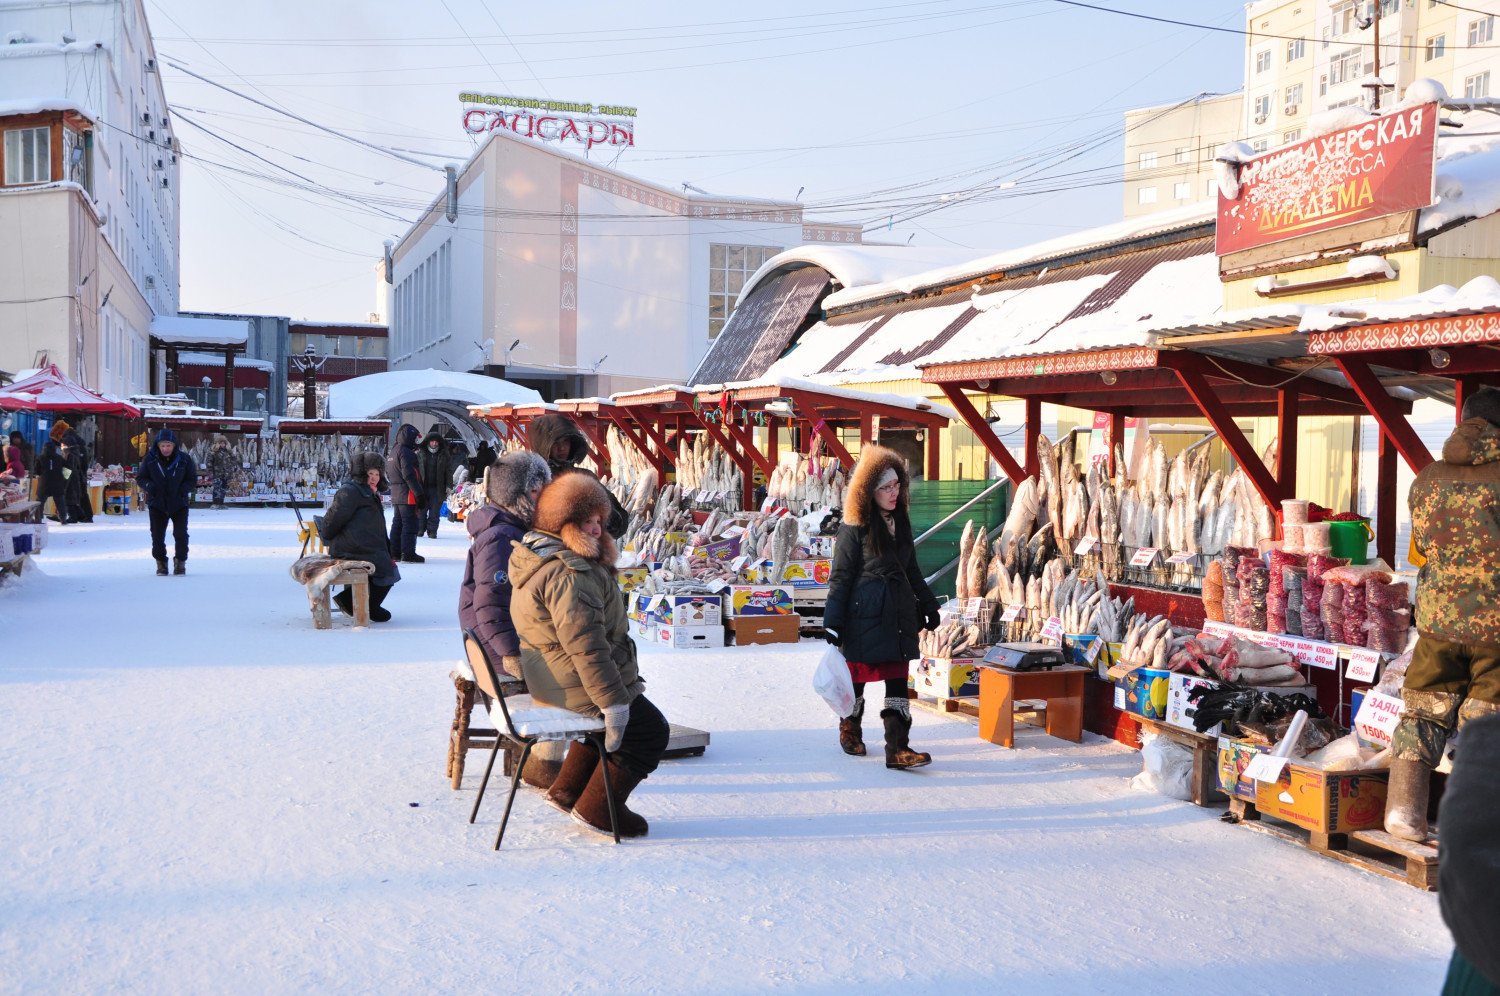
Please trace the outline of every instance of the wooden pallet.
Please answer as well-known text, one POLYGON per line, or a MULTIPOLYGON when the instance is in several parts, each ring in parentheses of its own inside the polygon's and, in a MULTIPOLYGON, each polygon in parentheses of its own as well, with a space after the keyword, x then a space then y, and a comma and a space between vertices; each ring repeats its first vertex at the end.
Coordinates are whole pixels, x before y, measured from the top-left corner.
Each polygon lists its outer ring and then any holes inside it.
POLYGON ((1252 803, 1239 799, 1231 799, 1225 820, 1300 845, 1313 852, 1385 877, 1400 881, 1426 891, 1437 891, 1439 866, 1436 840, 1418 843, 1397 838, 1381 830, 1364 830, 1345 833, 1323 833, 1307 830, 1264 815, 1252 803))

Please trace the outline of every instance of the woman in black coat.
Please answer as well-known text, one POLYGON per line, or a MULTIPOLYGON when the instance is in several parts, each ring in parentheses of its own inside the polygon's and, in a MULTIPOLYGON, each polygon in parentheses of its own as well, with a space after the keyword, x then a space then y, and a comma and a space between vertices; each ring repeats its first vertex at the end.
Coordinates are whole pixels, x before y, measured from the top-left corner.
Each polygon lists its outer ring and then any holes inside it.
POLYGON ((67 495, 67 484, 71 466, 57 439, 48 438, 32 469, 38 481, 37 501, 44 507, 48 499, 52 499, 57 520, 61 525, 74 521, 70 516, 67 495))
POLYGON ((853 679, 857 702, 852 713, 840 721, 840 745, 847 754, 863 756, 866 752, 862 737, 863 691, 867 681, 885 682, 884 707, 880 713, 885 729, 887 768, 913 768, 931 763, 931 755, 909 748, 911 722, 907 692, 908 663, 919 656, 918 633, 938 626, 938 604, 919 571, 908 512, 910 482, 903 458, 891 450, 871 445, 863 448, 849 485, 846 507, 837 537, 824 618, 828 641, 842 650, 853 679))
MULTIPOLYGON (((351 460, 349 476, 339 489, 319 522, 319 533, 331 556, 340 559, 367 561, 376 567, 369 580, 370 616, 372 622, 388 621, 392 614, 382 606, 392 587, 401 579, 388 547, 385 521, 379 493, 380 482, 385 460, 379 453, 359 453, 351 460)), ((342 612, 353 615, 352 589, 346 585, 332 600, 342 612)))

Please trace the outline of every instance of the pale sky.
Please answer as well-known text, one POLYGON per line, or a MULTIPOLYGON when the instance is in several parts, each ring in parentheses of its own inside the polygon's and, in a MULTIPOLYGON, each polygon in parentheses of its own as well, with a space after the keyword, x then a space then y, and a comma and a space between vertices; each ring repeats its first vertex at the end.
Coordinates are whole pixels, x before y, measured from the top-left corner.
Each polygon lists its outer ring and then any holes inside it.
MULTIPOLYGON (((428 170, 319 132, 165 66, 162 76, 184 150, 181 299, 184 310, 243 311, 326 321, 364 321, 374 306, 374 272, 384 239, 397 237, 442 187, 441 165, 465 160, 475 147, 461 127, 458 93, 467 90, 638 107, 636 146, 614 165, 628 173, 678 189, 685 182, 714 193, 794 199, 800 193, 809 218, 875 223, 897 213, 893 227, 866 234, 866 240, 972 248, 976 256, 1120 220, 1123 111, 1241 87, 1244 38, 1078 9, 1047 0, 906 2, 895 0, 769 0, 745 6, 652 0, 523 4, 484 0, 370 0, 360 3, 276 0, 231 4, 146 0, 159 56, 264 102, 434 165, 428 170), (943 209, 903 222, 899 213, 926 206, 943 209), (993 189, 985 200, 961 193, 978 184, 993 189)), ((1233 28, 1243 28, 1243 4, 1224 0, 1177 3, 1105 0, 1117 8, 1233 28)))

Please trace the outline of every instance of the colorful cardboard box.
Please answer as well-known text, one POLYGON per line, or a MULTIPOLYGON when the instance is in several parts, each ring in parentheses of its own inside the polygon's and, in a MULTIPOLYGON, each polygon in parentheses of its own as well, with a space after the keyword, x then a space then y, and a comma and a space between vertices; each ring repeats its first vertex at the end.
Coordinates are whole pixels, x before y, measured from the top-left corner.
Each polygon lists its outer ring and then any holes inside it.
POLYGON ((826 587, 831 573, 832 563, 831 558, 815 558, 803 560, 787 561, 781 578, 772 578, 771 562, 765 561, 745 568, 744 572, 746 579, 754 583, 772 583, 789 585, 797 589, 826 587))
POLYGON ((659 624, 677 626, 721 626, 723 621, 723 597, 719 594, 693 594, 689 595, 656 595, 650 600, 648 612, 659 624))
POLYGON ((690 547, 690 554, 694 556, 710 557, 722 561, 732 560, 741 555, 741 536, 734 536, 700 546, 690 547))
POLYGON ((650 573, 650 567, 643 565, 637 567, 616 569, 617 582, 622 591, 629 593, 645 582, 650 573))
POLYGON ((1171 671, 1141 667, 1117 680, 1116 708, 1133 713, 1148 719, 1160 721, 1165 719, 1171 671))
POLYGON ((911 680, 909 684, 920 696, 940 699, 975 696, 979 694, 977 667, 980 662, 979 658, 929 658, 925 657, 911 663, 911 680))
POLYGON ((656 642, 678 649, 697 649, 720 648, 724 646, 725 636, 722 624, 704 625, 675 625, 664 624, 656 626, 656 642))
POLYGON ((727 598, 728 613, 731 617, 748 616, 781 616, 794 615, 796 611, 794 589, 790 586, 756 585, 730 585, 721 593, 727 598))
MULTIPOLYGON (((1219 684, 1210 679, 1194 675, 1173 673, 1169 676, 1165 723, 1187 730, 1196 732, 1193 718, 1197 707, 1189 700, 1189 693, 1199 687, 1214 688, 1219 684)), ((1215 737, 1219 734, 1222 724, 1216 724, 1204 732, 1215 737)))
POLYGON ((1232 797, 1253 803, 1262 814, 1320 833, 1339 833, 1379 828, 1383 822, 1388 783, 1388 772, 1327 772, 1289 762, 1276 783, 1258 782, 1244 774, 1252 758, 1267 751, 1263 746, 1222 737, 1218 741, 1218 771, 1220 787, 1232 797))

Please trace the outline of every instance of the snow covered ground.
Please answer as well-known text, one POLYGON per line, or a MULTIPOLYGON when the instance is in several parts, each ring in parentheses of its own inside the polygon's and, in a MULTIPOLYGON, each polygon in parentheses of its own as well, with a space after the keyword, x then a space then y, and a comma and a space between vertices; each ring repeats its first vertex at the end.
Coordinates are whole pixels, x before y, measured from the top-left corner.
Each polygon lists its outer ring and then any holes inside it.
POLYGON ((1023 726, 1014 752, 980 742, 972 725, 917 710, 914 742, 936 758, 921 772, 886 771, 869 721, 870 758, 847 758, 837 750, 833 719, 808 686, 820 645, 644 653, 650 695, 674 721, 712 731, 707 756, 665 763, 632 800, 653 823, 650 837, 618 846, 586 832, 523 792, 501 853, 490 850, 504 795, 488 796, 476 826, 466 824, 484 756, 472 753, 463 791, 451 791, 442 774, 454 693, 447 675, 460 650, 454 612, 466 537, 449 523, 388 601, 395 621, 366 631, 313 631, 302 592, 285 571, 296 550, 290 510, 193 511, 189 577, 154 578, 143 514, 58 529, 34 572, 0 592, 0 992, 459 992, 487 984, 533 992, 1188 992, 1436 992, 1452 945, 1431 896, 1217 821, 1214 813, 1127 788, 1139 756, 1098 737, 1073 746, 1023 726))

